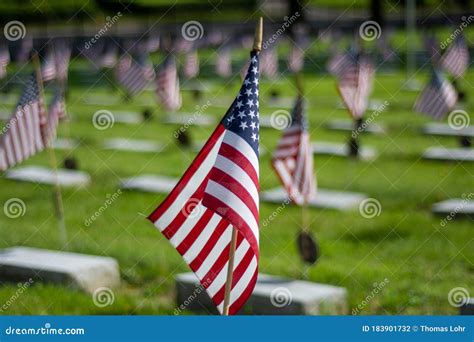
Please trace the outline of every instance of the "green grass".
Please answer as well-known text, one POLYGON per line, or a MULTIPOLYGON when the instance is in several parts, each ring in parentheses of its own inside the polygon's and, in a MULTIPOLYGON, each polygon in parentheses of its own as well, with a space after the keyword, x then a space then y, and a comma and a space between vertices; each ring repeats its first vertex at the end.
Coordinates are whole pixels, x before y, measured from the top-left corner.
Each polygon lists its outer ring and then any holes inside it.
MULTIPOLYGON (((392 74, 377 75, 372 98, 389 102, 389 107, 374 120, 389 127, 386 136, 365 135, 361 137, 362 144, 376 147, 381 154, 374 162, 361 162, 332 157, 315 156, 315 163, 319 187, 364 192, 381 202, 382 210, 378 217, 366 219, 356 210, 351 212, 311 209, 311 229, 320 243, 321 257, 317 264, 309 269, 308 277, 312 281, 342 286, 348 289, 350 310, 360 304, 373 290, 375 284, 388 279, 389 283, 361 310, 360 314, 456 314, 457 309, 449 305, 447 295, 452 288, 473 286, 474 277, 473 222, 468 220, 456 220, 443 227, 439 224, 442 218, 433 216, 429 211, 433 202, 473 192, 473 164, 444 163, 420 160, 420 154, 430 145, 457 146, 454 138, 438 138, 421 135, 418 130, 428 119, 411 111, 416 94, 401 89, 404 80, 403 71, 392 74)), ((177 126, 161 125, 160 120, 165 114, 158 106, 154 106, 155 121, 143 125, 129 126, 117 123, 110 129, 99 131, 92 126, 91 116, 99 109, 120 110, 142 110, 141 101, 153 101, 154 93, 148 90, 132 102, 111 107, 84 105, 81 98, 86 94, 111 94, 104 79, 94 88, 80 84, 78 71, 90 67, 74 61, 68 105, 72 120, 70 124, 62 124, 59 135, 82 139, 82 145, 71 153, 78 158, 81 168, 91 174, 92 184, 84 189, 63 189, 69 243, 67 249, 74 252, 110 256, 119 260, 122 283, 114 292, 115 298, 113 305, 102 308, 95 306, 90 295, 64 287, 37 283, 30 287, 2 313, 7 314, 172 314, 176 305, 173 275, 189 270, 179 255, 145 217, 164 199, 165 195, 125 192, 88 228, 84 222, 99 209, 110 195, 116 192, 119 179, 145 173, 180 176, 191 161, 195 153, 180 150, 171 137, 177 126), (157 140, 168 145, 162 154, 119 153, 100 149, 100 142, 107 137, 125 137, 157 140)), ((0 210, 0 248, 20 245, 56 249, 61 246, 53 211, 52 187, 14 182, 0 178, 0 205, 11 198, 20 198, 26 203, 25 216, 15 219, 8 218, 0 210)), ((296 249, 295 239, 300 223, 300 208, 288 207, 261 231, 261 249, 260 270, 265 273, 300 278, 304 270, 296 249)), ((335 107, 338 102, 334 81, 330 76, 308 75, 305 79, 312 140, 345 142, 349 134, 325 130, 324 123, 332 118, 347 118, 347 112, 335 107)), ((201 80, 209 85, 210 92, 204 94, 202 102, 225 98, 229 103, 239 87, 238 79, 228 84, 223 80, 210 77, 201 80)), ((288 77, 277 82, 264 80, 261 85, 261 114, 271 114, 274 110, 265 105, 270 90, 277 89, 285 96, 294 97, 295 89, 288 77)), ((261 188, 266 189, 279 185, 270 167, 270 158, 268 154, 261 158, 261 188)), ((262 128, 261 141, 271 152, 278 140, 280 132, 262 128)), ((0 303, 5 303, 17 290, 16 284, 0 286, 0 303)), ((189 131, 195 140, 205 139, 212 129, 192 127, 189 131)), ((48 165, 48 154, 43 152, 22 165, 48 165)), ((189 93, 185 92, 183 111, 194 112, 196 104, 189 93)), ((278 205, 261 204, 261 220, 268 218, 278 205)), ((463 84, 470 96, 473 92, 474 72, 470 71, 463 84)), ((212 107, 207 111, 218 117, 224 114, 224 108, 212 107)), ((472 112, 474 104, 471 95, 467 111, 472 112)), ((58 160, 62 160, 67 152, 57 152, 58 160)), ((423 82, 427 75, 421 74, 415 77, 423 82)), ((10 111, 12 106, 2 106, 2 110, 10 111)))

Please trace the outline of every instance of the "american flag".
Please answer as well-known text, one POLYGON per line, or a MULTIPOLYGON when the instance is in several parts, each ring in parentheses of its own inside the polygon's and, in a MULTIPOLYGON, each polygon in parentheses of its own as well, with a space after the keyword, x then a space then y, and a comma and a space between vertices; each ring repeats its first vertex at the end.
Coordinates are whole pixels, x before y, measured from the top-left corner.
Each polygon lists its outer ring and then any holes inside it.
POLYGON ((438 70, 433 70, 432 76, 430 81, 422 91, 416 101, 414 108, 415 111, 426 114, 438 120, 443 118, 445 114, 452 110, 456 104, 457 100, 457 94, 455 89, 443 75, 438 70))
POLYGON ((148 60, 148 56, 144 54, 138 56, 134 59, 127 54, 125 54, 117 64, 115 73, 118 83, 122 85, 130 96, 135 96, 145 89, 155 77, 155 73, 153 67, 148 60))
POLYGON ((147 41, 146 46, 146 51, 150 53, 155 52, 159 49, 160 45, 160 36, 157 34, 150 34, 147 41))
POLYGON ((117 59, 118 47, 114 44, 116 43, 112 43, 107 46, 106 47, 102 53, 99 60, 99 66, 103 68, 112 68, 116 65, 117 61, 117 59))
POLYGON ((43 81, 50 81, 56 78, 56 64, 54 51, 51 49, 49 49, 46 54, 43 61, 41 68, 42 76, 43 81))
POLYGON ((232 72, 232 68, 230 52, 230 48, 225 48, 218 51, 215 67, 215 71, 218 76, 223 77, 228 77, 230 76, 232 72))
POLYGON ((370 59, 369 56, 362 54, 353 54, 351 51, 351 63, 343 71, 339 76, 338 83, 338 90, 343 101, 350 114, 356 119, 362 118, 363 115, 368 106, 370 91, 371 93, 374 73, 374 68, 370 59))
POLYGON ((278 57, 277 53, 276 48, 267 48, 261 52, 260 59, 260 67, 261 75, 270 78, 275 78, 278 74, 278 57))
POLYGON ((6 76, 7 72, 7 66, 10 61, 10 56, 9 52, 8 47, 7 45, 0 45, 0 79, 4 78, 6 76))
POLYGON ((183 73, 186 79, 188 79, 195 78, 199 73, 199 61, 198 54, 196 49, 192 49, 192 50, 187 53, 186 53, 183 73))
POLYGON ((352 58, 350 53, 346 52, 338 52, 333 55, 330 59, 327 64, 327 68, 328 72, 334 76, 339 77, 344 74, 344 73, 352 64, 352 58))
POLYGON ((457 78, 462 77, 469 65, 469 53, 467 45, 465 40, 463 36, 459 34, 454 41, 448 48, 441 58, 440 63, 444 70, 451 74, 457 78))
POLYGON ((32 38, 28 36, 23 39, 20 40, 20 46, 16 53, 15 58, 15 60, 21 63, 24 63, 29 61, 30 56, 33 46, 33 40, 32 38))
POLYGON ((439 61, 440 57, 439 44, 435 35, 433 34, 429 34, 431 35, 426 35, 424 38, 424 46, 429 58, 430 59, 432 64, 437 64, 439 61))
POLYGON ((176 111, 181 107, 182 101, 180 90, 179 80, 177 72, 176 63, 173 55, 168 55, 162 65, 160 66, 157 77, 157 94, 163 107, 168 111, 176 111))
POLYGON ((55 47, 55 66, 58 80, 65 82, 68 77, 68 72, 69 64, 71 53, 71 49, 67 42, 62 40, 57 43, 55 47))
POLYGON ((222 120, 182 178, 166 199, 149 217, 182 256, 194 272, 221 313, 223 312, 223 306, 230 246, 233 227, 237 232, 236 248, 230 296, 229 314, 236 314, 252 293, 258 275, 259 241, 258 223, 259 201, 259 173, 258 152, 259 140, 258 67, 258 55, 253 51, 248 72, 238 95, 222 120))
POLYGON ((57 128, 59 123, 59 120, 66 117, 66 105, 64 96, 61 89, 57 89, 56 93, 52 99, 48 109, 47 127, 46 144, 48 146, 53 142, 56 137, 57 128))
POLYGON ((12 116, 6 124, 2 131, 0 138, 0 170, 5 170, 17 164, 43 150, 45 146, 46 128, 47 122, 44 107, 44 103, 39 91, 38 81, 34 73, 28 79, 25 85, 19 102, 16 107, 12 116))
POLYGON ((288 67, 291 72, 295 73, 299 72, 303 68, 304 60, 304 53, 303 49, 296 44, 293 44, 293 46, 289 55, 288 60, 288 67))
POLYGON ((275 170, 292 201, 299 205, 304 205, 316 195, 316 184, 313 167, 313 154, 308 131, 308 124, 305 115, 305 103, 303 97, 299 95, 292 112, 291 123, 285 130, 272 157, 272 165, 275 170))

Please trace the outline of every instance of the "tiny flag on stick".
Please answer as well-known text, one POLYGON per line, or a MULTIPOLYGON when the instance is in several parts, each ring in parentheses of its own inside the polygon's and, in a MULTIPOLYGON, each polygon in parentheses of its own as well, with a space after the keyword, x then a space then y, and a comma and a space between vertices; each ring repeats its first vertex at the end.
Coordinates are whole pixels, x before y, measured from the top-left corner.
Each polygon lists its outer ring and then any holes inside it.
POLYGON ((465 39, 462 35, 458 35, 452 44, 448 47, 447 51, 443 54, 441 58, 440 63, 443 69, 455 77, 458 78, 462 77, 469 65, 469 53, 467 45, 465 39))

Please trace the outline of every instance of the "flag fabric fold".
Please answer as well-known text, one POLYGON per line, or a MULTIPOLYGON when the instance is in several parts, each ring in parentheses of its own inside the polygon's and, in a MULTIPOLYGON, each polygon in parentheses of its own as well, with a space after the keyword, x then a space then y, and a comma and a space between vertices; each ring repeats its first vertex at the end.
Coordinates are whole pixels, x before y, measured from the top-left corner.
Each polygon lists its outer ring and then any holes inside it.
POLYGON ((273 155, 272 161, 272 165, 286 191, 290 199, 297 205, 303 205, 308 203, 316 194, 316 182, 313 165, 313 155, 308 128, 308 123, 305 114, 305 101, 301 95, 297 99, 292 112, 291 120, 291 124, 285 129, 273 155))
POLYGON ((453 86, 449 82, 438 70, 433 70, 430 82, 425 87, 420 94, 415 103, 414 110, 421 113, 426 114, 437 120, 441 120, 447 113, 453 109, 457 102, 457 93, 453 86))
POLYGON ((259 183, 258 176, 259 117, 258 96, 259 65, 257 53, 252 53, 250 65, 243 84, 237 97, 216 129, 178 183, 161 205, 149 216, 149 220, 158 228, 183 257, 186 262, 194 272, 216 306, 222 314, 232 231, 233 227, 237 230, 237 239, 231 288, 229 314, 236 314, 250 296, 256 283, 258 272, 259 241, 258 224, 259 183))

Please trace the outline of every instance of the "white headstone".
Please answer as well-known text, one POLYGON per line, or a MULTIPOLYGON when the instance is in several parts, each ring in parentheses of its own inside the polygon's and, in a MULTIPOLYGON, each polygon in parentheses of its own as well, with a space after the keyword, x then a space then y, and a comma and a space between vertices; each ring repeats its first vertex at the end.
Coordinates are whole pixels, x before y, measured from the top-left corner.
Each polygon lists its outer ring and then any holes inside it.
MULTIPOLYGON (((263 274, 259 274, 255 289, 240 314, 267 315, 342 315, 347 314, 347 292, 345 288, 299 280, 289 279, 263 274)), ((177 308, 174 313, 179 314, 184 310, 188 310, 200 312, 205 311, 217 314, 216 308, 207 294, 200 285, 194 273, 184 273, 176 276, 177 294, 177 308)))
POLYGON ((474 200, 465 199, 459 198, 454 199, 450 199, 439 202, 434 204, 432 208, 432 212, 436 214, 448 216, 451 218, 458 216, 467 216, 474 217, 474 200))
POLYGON ((26 247, 15 247, 6 249, 0 251, 0 281, 24 282, 30 279, 34 282, 45 282, 68 285, 92 293, 98 288, 103 287, 117 287, 120 283, 120 276, 118 264, 115 259, 108 257, 81 254, 50 250, 26 247))
MULTIPOLYGON (((326 125, 327 128, 333 130, 347 131, 351 132, 354 128, 354 122, 350 120, 330 120, 326 125)), ((385 129, 380 125, 375 123, 372 123, 367 125, 367 127, 362 131, 365 132, 376 134, 381 134, 385 133, 385 129)))
POLYGON ((446 124, 438 123, 429 123, 422 126, 422 131, 424 134, 440 136, 467 136, 474 137, 474 126, 469 126, 459 129, 453 129, 450 125, 446 124))
POLYGON ((79 143, 78 141, 74 139, 64 138, 57 138, 53 143, 53 148, 59 150, 72 150, 78 147, 79 143))
POLYGON ((108 95, 88 94, 90 95, 85 95, 82 99, 85 104, 92 105, 115 105, 120 103, 120 99, 116 96, 112 95, 108 95))
MULTIPOLYGON (((56 177, 55 172, 51 169, 40 166, 28 166, 7 170, 4 176, 8 179, 27 182, 54 185, 56 177)), ((57 177, 58 181, 61 186, 85 186, 90 183, 90 177, 88 173, 82 171, 62 169, 57 169, 57 177)))
POLYGON ((143 152, 158 153, 162 151, 164 147, 164 145, 158 142, 149 140, 142 140, 122 138, 113 138, 105 140, 103 145, 105 149, 115 150, 122 151, 139 152, 143 152))
MULTIPOLYGON (((345 157, 350 157, 348 146, 347 144, 327 142, 312 142, 313 153, 316 154, 327 155, 331 155, 345 157)), ((376 155, 376 151, 373 147, 362 146, 359 150, 359 157, 363 160, 370 160, 375 159, 376 155)))
POLYGON ((164 193, 166 194, 170 192, 178 182, 178 179, 170 177, 157 175, 141 175, 135 177, 121 180, 120 188, 126 190, 136 190, 145 192, 160 193, 164 193))
POLYGON ((172 114, 167 116, 164 121, 165 123, 170 124, 188 125, 189 126, 193 125, 200 126, 207 126, 215 124, 215 118, 208 114, 196 113, 178 113, 172 114))
MULTIPOLYGON (((316 196, 308 205, 311 207, 342 210, 351 210, 358 207, 362 201, 368 198, 364 193, 345 192, 318 188, 316 196)), ((261 192, 260 199, 264 202, 275 203, 279 204, 284 203, 289 203, 288 197, 286 191, 281 187, 261 192)))
POLYGON ((112 111, 113 116, 116 123, 131 124, 139 124, 143 122, 143 118, 142 117, 139 113, 135 112, 123 111, 112 111))
POLYGON ((423 154, 423 158, 432 160, 453 161, 474 161, 474 149, 470 148, 455 148, 435 147, 431 147, 426 150, 423 154))

